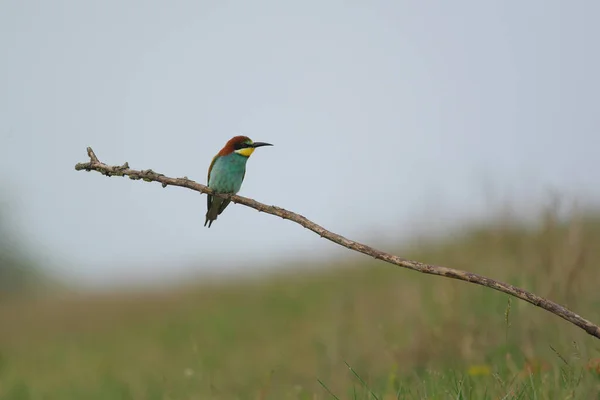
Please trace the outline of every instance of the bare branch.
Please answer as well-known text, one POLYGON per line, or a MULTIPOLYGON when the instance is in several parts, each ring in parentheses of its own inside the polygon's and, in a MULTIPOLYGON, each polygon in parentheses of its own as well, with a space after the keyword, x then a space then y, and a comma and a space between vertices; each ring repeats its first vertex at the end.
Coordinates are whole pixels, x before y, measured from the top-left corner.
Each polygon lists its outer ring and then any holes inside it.
POLYGON ((91 162, 79 163, 75 166, 76 170, 96 171, 107 176, 127 176, 133 180, 143 180, 149 182, 160 182, 164 188, 169 185, 188 188, 204 194, 209 194, 230 200, 235 203, 244 205, 257 210, 292 221, 339 245, 397 266, 410 269, 422 273, 436 275, 459 280, 491 288, 518 298, 550 312, 579 327, 596 338, 600 338, 600 327, 576 314, 563 306, 517 287, 476 274, 470 272, 408 260, 373 248, 329 231, 319 225, 312 222, 303 216, 276 206, 269 206, 246 197, 235 195, 215 193, 206 186, 198 183, 185 177, 181 178, 171 178, 150 170, 136 170, 130 169, 128 163, 118 166, 109 166, 99 161, 92 149, 88 146, 87 151, 91 162))

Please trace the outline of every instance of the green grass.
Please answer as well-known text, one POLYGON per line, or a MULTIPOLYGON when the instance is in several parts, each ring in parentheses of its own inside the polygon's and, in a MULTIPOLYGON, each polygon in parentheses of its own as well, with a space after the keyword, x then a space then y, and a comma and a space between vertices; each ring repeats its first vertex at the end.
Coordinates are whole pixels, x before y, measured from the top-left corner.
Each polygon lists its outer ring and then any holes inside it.
MULTIPOLYGON (((157 399, 499 399, 600 399, 600 341, 544 310, 489 289, 449 279, 423 275, 358 256, 334 268, 310 273, 285 273, 258 281, 198 286, 165 293, 85 295, 2 301, 0 305, 0 400, 8 399, 157 399)), ((549 213, 535 228, 526 229, 511 221, 487 227, 477 227, 441 241, 420 243, 395 253, 423 261, 469 270, 524 287, 561 303, 595 322, 600 322, 600 220, 593 215, 561 223, 549 213)))

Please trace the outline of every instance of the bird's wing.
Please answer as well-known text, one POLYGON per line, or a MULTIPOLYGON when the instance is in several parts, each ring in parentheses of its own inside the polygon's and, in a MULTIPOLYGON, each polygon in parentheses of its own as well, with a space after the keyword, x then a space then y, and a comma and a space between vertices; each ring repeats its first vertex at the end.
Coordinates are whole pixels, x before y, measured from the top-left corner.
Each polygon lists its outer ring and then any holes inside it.
POLYGON ((213 167, 216 161, 219 157, 219 155, 215 155, 212 160, 209 166, 207 177, 207 185, 210 185, 210 175, 213 167))
MULTIPOLYGON (((208 170, 207 179, 207 185, 210 185, 210 175, 213 167, 215 163, 219 156, 217 155, 215 156, 214 156, 211 162, 208 170)), ((210 210, 211 204, 212 204, 213 196, 209 195, 207 195, 207 210, 210 210)))
POLYGON ((220 215, 229 204, 230 202, 230 200, 223 200, 219 208, 218 215, 220 215))

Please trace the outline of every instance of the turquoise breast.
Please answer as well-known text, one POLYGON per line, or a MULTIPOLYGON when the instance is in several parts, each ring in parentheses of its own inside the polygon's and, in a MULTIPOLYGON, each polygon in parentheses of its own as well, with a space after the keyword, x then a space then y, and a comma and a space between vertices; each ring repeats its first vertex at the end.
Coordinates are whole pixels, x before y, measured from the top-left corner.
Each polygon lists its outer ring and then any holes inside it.
POLYGON ((245 173, 246 163, 249 158, 235 153, 229 154, 229 155, 218 157, 213 166, 210 174, 208 186, 215 191, 223 193, 236 193, 240 190, 245 173))

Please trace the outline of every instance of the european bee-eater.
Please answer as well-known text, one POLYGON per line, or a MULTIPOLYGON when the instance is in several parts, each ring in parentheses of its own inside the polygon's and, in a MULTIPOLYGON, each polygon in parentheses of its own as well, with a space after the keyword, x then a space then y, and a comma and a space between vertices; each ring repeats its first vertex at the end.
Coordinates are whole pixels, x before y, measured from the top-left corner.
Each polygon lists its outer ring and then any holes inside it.
MULTIPOLYGON (((254 142, 249 138, 245 136, 235 136, 226 143, 226 144, 212 160, 208 170, 208 187, 212 189, 217 193, 226 193, 237 194, 241 187, 246 171, 246 164, 249 158, 257 147, 266 146, 273 146, 269 143, 259 142, 254 142)), ((205 227, 207 223, 209 228, 214 220, 219 216, 231 201, 209 195, 207 197, 207 210, 205 223, 205 227)))

